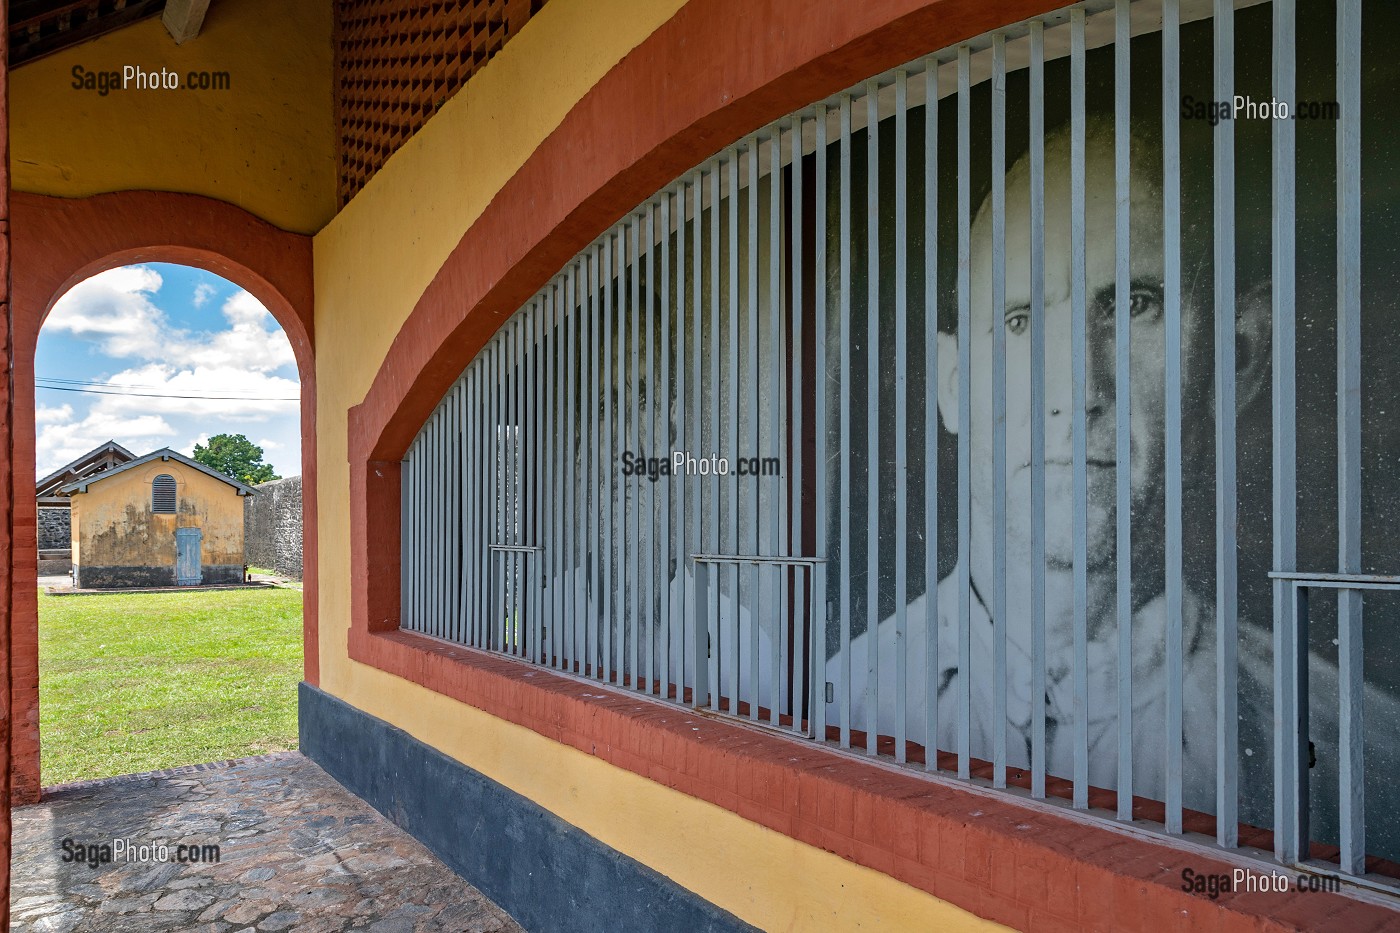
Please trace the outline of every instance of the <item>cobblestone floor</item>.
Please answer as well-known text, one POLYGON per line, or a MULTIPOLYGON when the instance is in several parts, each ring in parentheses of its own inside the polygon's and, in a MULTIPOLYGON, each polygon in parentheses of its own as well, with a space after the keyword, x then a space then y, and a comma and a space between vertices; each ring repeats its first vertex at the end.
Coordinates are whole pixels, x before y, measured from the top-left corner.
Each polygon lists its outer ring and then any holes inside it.
POLYGON ((294 752, 68 786, 52 793, 43 803, 14 810, 12 929, 48 933, 195 931, 202 933, 329 933, 342 930, 400 933, 423 931, 515 931, 521 928, 499 908, 442 864, 424 847, 344 789, 309 759, 294 752), (95 866, 64 859, 63 840, 102 846, 121 838, 137 844, 167 843, 173 852, 169 863, 114 862, 95 866), (220 846, 218 863, 178 864, 173 857, 178 843, 220 846))

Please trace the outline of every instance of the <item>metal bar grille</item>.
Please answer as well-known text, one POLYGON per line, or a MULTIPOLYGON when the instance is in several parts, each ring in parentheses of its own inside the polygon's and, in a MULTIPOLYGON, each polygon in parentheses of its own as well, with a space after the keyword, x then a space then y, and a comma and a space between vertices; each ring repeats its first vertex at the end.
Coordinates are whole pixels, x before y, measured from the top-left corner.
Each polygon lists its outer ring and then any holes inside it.
MULTIPOLYGON (((931 54, 799 111, 725 147, 619 220, 546 285, 484 347, 406 452, 403 474, 403 628, 923 768, 1010 787, 1237 846, 1240 825, 1273 829, 1277 858, 1294 863, 1334 850, 1336 871, 1360 877, 1382 858, 1400 862, 1400 828, 1375 815, 1389 789, 1364 774, 1368 762, 1400 761, 1400 743, 1377 726, 1400 712, 1399 688, 1362 664, 1361 589, 1390 580, 1370 573, 1362 544, 1389 520, 1362 508, 1364 492, 1390 502, 1362 400, 1374 372, 1359 291, 1376 266, 1363 247, 1362 108, 1400 88, 1371 87, 1358 0, 1337 4, 1335 40, 1291 0, 1094 0, 931 54), (1274 120, 1269 134, 1237 132, 1234 118, 1200 126, 1189 102, 1263 93, 1293 107, 1303 52, 1336 63, 1335 160, 1301 159, 1305 140, 1292 120, 1274 120), (1322 485, 1300 460, 1301 437, 1336 439, 1337 471, 1322 485), (1299 229, 1335 236, 1336 268, 1299 267, 1299 229), (1338 614, 1308 604, 1308 590, 1339 589, 1338 614), (1334 752, 1309 776, 1309 742, 1334 752), (1297 573, 1335 557, 1337 574, 1297 573), (1335 622, 1337 653, 1317 647, 1335 622), (1323 315, 1303 298, 1331 294, 1323 315)), ((1388 626, 1365 634, 1397 650, 1388 626)))

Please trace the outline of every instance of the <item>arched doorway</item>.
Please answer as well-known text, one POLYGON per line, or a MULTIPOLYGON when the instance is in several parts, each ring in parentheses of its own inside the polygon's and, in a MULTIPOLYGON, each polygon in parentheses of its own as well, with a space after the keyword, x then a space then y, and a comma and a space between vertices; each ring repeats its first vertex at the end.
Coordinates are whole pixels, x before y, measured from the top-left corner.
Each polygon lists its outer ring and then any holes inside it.
POLYGON ((267 308, 286 333, 295 357, 301 385, 301 413, 305 583, 305 606, 303 620, 304 678, 314 684, 318 679, 316 624, 316 507, 315 394, 311 252, 310 238, 279 230, 232 205, 196 196, 155 192, 121 192, 71 200, 17 193, 12 196, 11 219, 14 331, 14 447, 13 480, 16 538, 11 560, 14 585, 11 706, 13 719, 11 794, 14 805, 37 801, 40 793, 38 707, 37 511, 33 494, 35 483, 34 361, 40 327, 58 298, 76 284, 102 271, 143 262, 178 263, 215 273, 246 290, 267 308))

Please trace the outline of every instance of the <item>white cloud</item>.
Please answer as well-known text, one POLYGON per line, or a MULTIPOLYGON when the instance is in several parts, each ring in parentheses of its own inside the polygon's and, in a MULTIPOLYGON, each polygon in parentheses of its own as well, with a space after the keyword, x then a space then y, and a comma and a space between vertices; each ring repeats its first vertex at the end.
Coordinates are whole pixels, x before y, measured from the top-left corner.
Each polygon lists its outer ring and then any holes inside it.
POLYGON ((37 466, 38 475, 45 475, 109 440, 113 439, 139 454, 165 446, 171 436, 177 434, 176 429, 160 416, 148 414, 117 418, 94 410, 80 420, 53 420, 38 429, 37 446, 39 456, 37 466))
POLYGON ((119 372, 105 380, 115 385, 128 387, 133 394, 96 395, 92 410, 122 417, 140 412, 236 420, 264 421, 273 417, 295 415, 299 409, 299 383, 295 380, 235 366, 201 366, 178 368, 161 363, 148 364, 119 372))
MULTIPOLYGON (((264 430, 277 433, 276 421, 298 416, 300 387, 296 377, 278 374, 296 365, 290 344, 270 313, 248 291, 237 289, 221 306, 223 328, 194 330, 177 326, 156 303, 163 281, 159 273, 145 266, 111 269, 74 286, 55 305, 44 327, 94 341, 99 352, 115 361, 126 361, 126 369, 94 377, 135 394, 122 394, 119 388, 81 397, 68 404, 37 409, 39 470, 52 470, 111 438, 140 454, 168 444, 187 453, 213 433, 245 433, 247 423, 274 423, 264 430), (199 435, 181 448, 174 437, 187 437, 199 435)), ((209 302, 218 291, 212 284, 200 283, 191 300, 196 308, 209 302)), ((280 445, 263 441, 266 450, 280 445)))
POLYGON ((165 334, 169 329, 165 315, 151 300, 163 283, 161 276, 147 267, 133 266, 108 270, 77 284, 57 301, 44 325, 48 329, 67 332, 94 340, 106 355, 118 357, 147 356, 153 352, 160 352, 165 334))
POLYGON ((280 449, 284 446, 281 442, 268 438, 263 438, 254 442, 266 452, 280 449))
MULTIPOLYGON (((146 266, 132 266, 105 271, 72 287, 55 305, 44 327, 95 340, 103 353, 114 358, 146 360, 174 367, 234 367, 265 373, 296 363, 290 344, 270 313, 248 291, 240 289, 225 301, 221 311, 228 328, 209 332, 198 332, 176 327, 152 300, 164 284, 160 275, 146 266)), ((205 303, 215 290, 205 282, 195 289, 195 306, 205 303)))
POLYGON ((52 422, 66 422, 72 419, 74 412, 73 407, 67 403, 57 406, 37 406, 35 414, 36 424, 44 424, 52 422))
MULTIPOLYGON (((184 359, 198 366, 218 367, 237 366, 259 372, 268 372, 296 363, 290 344, 270 313, 248 292, 240 289, 223 304, 222 312, 230 328, 210 335, 198 335, 205 340, 187 340, 181 348, 184 359)), ((174 362, 167 353, 162 358, 168 362, 174 362)))

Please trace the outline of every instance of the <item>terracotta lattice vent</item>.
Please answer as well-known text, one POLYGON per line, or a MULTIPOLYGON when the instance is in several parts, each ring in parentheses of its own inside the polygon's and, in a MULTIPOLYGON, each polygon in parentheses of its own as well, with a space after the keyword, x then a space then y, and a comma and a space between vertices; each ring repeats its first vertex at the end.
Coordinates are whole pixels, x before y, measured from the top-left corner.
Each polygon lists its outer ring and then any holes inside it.
POLYGON ((414 133, 544 5, 545 0, 336 0, 338 163, 338 195, 343 207, 414 133))

